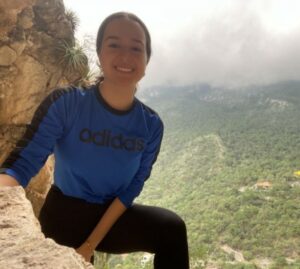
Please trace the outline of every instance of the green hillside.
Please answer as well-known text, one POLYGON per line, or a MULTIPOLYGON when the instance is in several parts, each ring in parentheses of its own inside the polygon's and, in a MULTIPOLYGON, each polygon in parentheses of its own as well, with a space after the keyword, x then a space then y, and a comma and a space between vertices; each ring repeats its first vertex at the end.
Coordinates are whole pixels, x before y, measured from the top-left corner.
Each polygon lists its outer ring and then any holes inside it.
MULTIPOLYGON (((255 87, 236 90, 225 90, 202 85, 157 88, 138 93, 139 97, 160 114, 165 124, 165 136, 159 157, 152 174, 137 202, 167 207, 179 213, 187 223, 192 268, 204 268, 210 264, 222 268, 264 268, 293 269, 300 268, 300 178, 293 174, 300 169, 300 82, 285 82, 279 84, 262 87, 255 87)), ((142 254, 125 256, 112 256, 109 262, 108 268, 141 268, 140 260, 142 254)), ((148 263, 143 268, 152 268, 148 263)))

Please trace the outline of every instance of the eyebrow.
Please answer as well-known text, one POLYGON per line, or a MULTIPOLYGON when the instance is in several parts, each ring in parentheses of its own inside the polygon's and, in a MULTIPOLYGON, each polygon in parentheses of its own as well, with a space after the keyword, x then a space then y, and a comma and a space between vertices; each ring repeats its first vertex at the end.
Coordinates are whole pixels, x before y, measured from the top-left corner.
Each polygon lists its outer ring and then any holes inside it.
MULTIPOLYGON (((105 41, 109 40, 110 39, 118 40, 121 39, 117 36, 115 36, 111 35, 111 36, 106 37, 105 41)), ((144 44, 141 40, 133 38, 132 39, 133 41, 137 43, 140 43, 141 45, 145 45, 144 44)))

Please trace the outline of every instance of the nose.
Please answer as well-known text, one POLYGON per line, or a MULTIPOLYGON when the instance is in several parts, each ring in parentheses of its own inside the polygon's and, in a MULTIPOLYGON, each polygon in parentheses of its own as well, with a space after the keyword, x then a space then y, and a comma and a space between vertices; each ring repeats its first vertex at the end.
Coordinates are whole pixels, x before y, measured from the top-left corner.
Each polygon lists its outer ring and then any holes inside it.
POLYGON ((121 59, 124 61, 126 61, 130 59, 130 49, 125 47, 123 47, 120 52, 121 59))

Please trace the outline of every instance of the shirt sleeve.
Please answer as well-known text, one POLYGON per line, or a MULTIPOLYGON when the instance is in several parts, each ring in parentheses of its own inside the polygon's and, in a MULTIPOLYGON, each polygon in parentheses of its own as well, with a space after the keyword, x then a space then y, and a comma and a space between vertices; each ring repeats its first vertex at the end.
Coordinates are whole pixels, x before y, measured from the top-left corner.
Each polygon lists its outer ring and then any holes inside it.
POLYGON ((22 138, 20 139, 15 148, 9 155, 2 165, 1 164, 0 172, 6 174, 13 176, 23 187, 27 186, 31 178, 37 174, 46 161, 48 156, 53 152, 56 141, 62 136, 66 128, 67 114, 65 101, 63 97, 67 91, 63 89, 57 89, 48 95, 38 107, 33 116, 31 123, 27 125, 26 130, 22 138))
POLYGON ((127 208, 131 206, 134 200, 140 193, 143 188, 145 182, 149 177, 151 173, 152 167, 156 160, 160 150, 161 143, 163 136, 163 132, 164 128, 161 120, 159 120, 158 128, 156 128, 147 144, 144 152, 142 157, 140 166, 132 181, 125 191, 118 196, 120 200, 127 208))

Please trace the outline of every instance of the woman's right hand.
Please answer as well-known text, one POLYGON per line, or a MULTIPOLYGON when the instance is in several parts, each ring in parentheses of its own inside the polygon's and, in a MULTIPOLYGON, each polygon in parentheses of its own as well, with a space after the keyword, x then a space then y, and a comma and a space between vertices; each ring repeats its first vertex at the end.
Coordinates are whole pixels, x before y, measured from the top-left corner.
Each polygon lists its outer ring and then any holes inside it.
POLYGON ((20 185, 18 181, 13 177, 9 175, 5 174, 0 174, 0 187, 7 186, 11 186, 11 187, 15 186, 19 186, 20 185))
POLYGON ((94 252, 89 243, 85 242, 84 242, 79 248, 75 249, 78 254, 82 255, 82 256, 87 262, 91 262, 91 257, 93 256, 93 252, 94 252))

